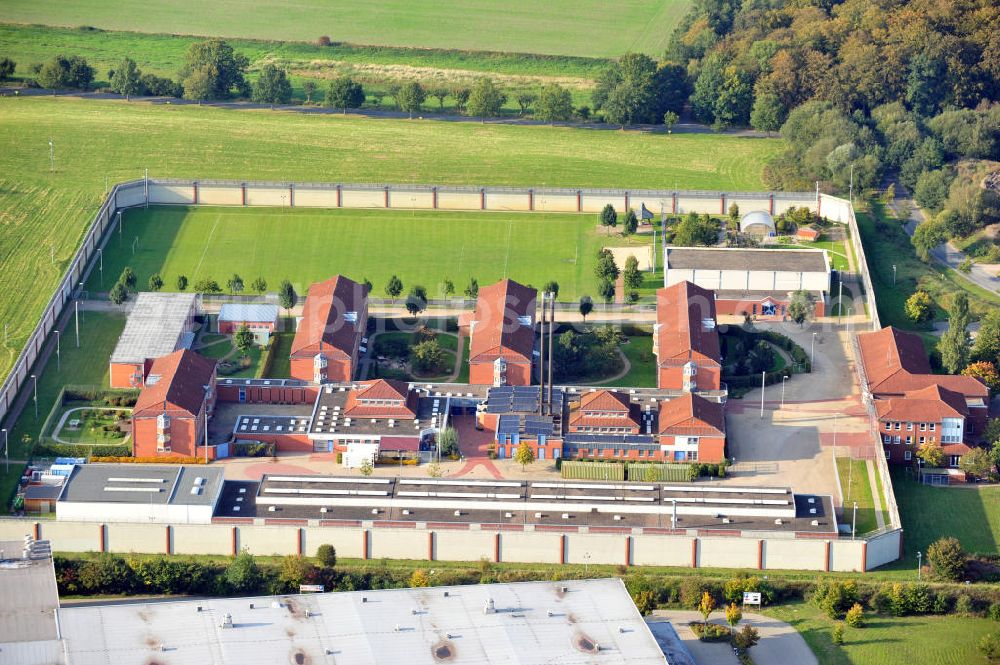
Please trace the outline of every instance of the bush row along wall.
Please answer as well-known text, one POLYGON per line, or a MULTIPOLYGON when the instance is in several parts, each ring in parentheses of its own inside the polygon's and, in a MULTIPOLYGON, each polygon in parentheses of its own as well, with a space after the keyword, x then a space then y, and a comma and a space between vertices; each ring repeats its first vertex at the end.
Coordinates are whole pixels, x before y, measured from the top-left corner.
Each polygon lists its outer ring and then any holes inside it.
POLYGON ((406 529, 375 523, 332 523, 312 525, 306 521, 264 524, 231 521, 202 525, 175 525, 115 522, 36 522, 25 519, 1 519, 0 540, 19 540, 27 534, 51 541, 53 550, 63 552, 109 551, 119 553, 233 555, 243 549, 260 556, 295 555, 314 556, 320 544, 330 543, 341 557, 365 559, 417 559, 472 562, 482 560, 529 563, 635 565, 858 572, 872 569, 898 558, 901 532, 892 532, 870 540, 777 537, 767 533, 728 536, 669 534, 669 529, 592 528, 586 531, 562 528, 500 531, 431 523, 406 529))

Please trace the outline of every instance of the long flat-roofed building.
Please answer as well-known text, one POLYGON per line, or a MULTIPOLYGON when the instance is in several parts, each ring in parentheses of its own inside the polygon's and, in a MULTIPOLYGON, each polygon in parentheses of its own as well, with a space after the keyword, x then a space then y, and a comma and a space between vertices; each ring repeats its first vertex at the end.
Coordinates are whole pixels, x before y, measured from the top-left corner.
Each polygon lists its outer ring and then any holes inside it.
POLYGON ((127 319, 125 327, 110 358, 110 385, 114 388, 137 388, 142 386, 152 363, 156 359, 183 348, 189 348, 194 339, 194 318, 198 311, 199 295, 190 293, 171 293, 143 292, 138 294, 127 319))
POLYGON ((318 383, 351 381, 357 368, 359 349, 366 329, 368 317, 368 295, 366 287, 339 274, 325 281, 312 284, 308 291, 302 317, 295 334, 290 355, 291 378, 318 383))
POLYGON ((692 391, 703 390, 721 390, 721 352, 716 320, 715 293, 687 281, 682 281, 657 291, 657 322, 654 327, 653 350, 657 364, 657 386, 661 389, 692 391))
POLYGON ((482 385, 507 385, 520 386, 531 385, 535 340, 535 316, 537 291, 507 278, 496 283, 479 289, 475 311, 463 317, 462 324, 468 326, 470 337, 470 383, 482 385))
MULTIPOLYGON (((63 654, 54 662, 87 665, 110 662, 122 665, 229 663, 247 665, 283 663, 357 665, 438 665, 442 663, 479 663, 587 665, 598 662, 608 665, 668 665, 665 655, 620 579, 597 579, 395 589, 239 598, 223 598, 68 607, 59 610, 63 654)), ((26 665, 52 661, 20 661, 26 665)))
POLYGON ((757 249, 668 247, 666 253, 664 276, 664 286, 669 287, 684 281, 689 281, 704 289, 715 290, 717 314, 722 315, 739 315, 744 313, 764 319, 782 319, 786 314, 793 293, 800 290, 813 294, 816 316, 824 316, 831 280, 831 266, 826 250, 814 249, 757 249))

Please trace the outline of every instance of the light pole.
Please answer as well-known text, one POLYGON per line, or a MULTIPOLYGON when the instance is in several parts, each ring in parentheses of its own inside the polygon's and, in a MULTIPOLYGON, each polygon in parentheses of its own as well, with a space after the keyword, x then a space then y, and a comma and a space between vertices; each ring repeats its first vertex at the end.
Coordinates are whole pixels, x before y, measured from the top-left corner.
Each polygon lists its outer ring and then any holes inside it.
POLYGON ((922 560, 922 552, 918 551, 917 555, 918 561, 918 570, 917 568, 918 580, 922 579, 921 578, 922 560))
POLYGON ((853 505, 852 529, 852 540, 855 540, 856 534, 856 521, 857 509, 858 507, 857 502, 854 502, 853 505))
POLYGON ((589 561, 591 557, 591 553, 587 552, 583 555, 583 558, 585 562, 585 578, 589 573, 589 561))
POLYGON ((33 374, 29 376, 33 382, 34 403, 35 415, 36 422, 38 418, 38 405, 37 382, 37 376, 33 374))
POLYGON ((813 331, 811 339, 810 362, 810 369, 812 370, 814 363, 814 349, 816 337, 817 333, 813 331))
POLYGON ((100 286, 103 291, 103 248, 98 248, 99 261, 100 281, 100 286))
POLYGON ((49 139, 48 143, 50 150, 50 172, 54 172, 54 145, 53 140, 49 139))
POLYGON ((80 348, 79 325, 79 297, 74 302, 75 325, 76 339, 76 348, 80 348))
POLYGON ((61 338, 60 331, 57 329, 54 330, 56 336, 57 352, 57 372, 61 372, 61 338))
POLYGON ((784 406, 785 390, 785 383, 789 377, 786 375, 782 377, 781 403, 781 407, 782 411, 784 406))
POLYGON ((5 467, 5 473, 9 473, 9 463, 8 440, 8 432, 6 428, 4 428, 1 430, 4 436, 4 445, 5 467))
POLYGON ((896 264, 892 264, 893 276, 893 284, 895 287, 896 283, 896 274, 897 268, 896 264))
POLYGON ((761 398, 760 419, 763 419, 764 415, 764 407, 765 387, 765 383, 766 371, 762 371, 762 375, 761 392, 762 390, 761 398))
POLYGON ((119 210, 117 213, 118 219, 118 225, 120 241, 121 243, 122 231, 122 226, 123 222, 122 217, 122 211, 119 210))
POLYGON ((847 332, 849 338, 851 334, 851 325, 852 307, 848 306, 847 332))

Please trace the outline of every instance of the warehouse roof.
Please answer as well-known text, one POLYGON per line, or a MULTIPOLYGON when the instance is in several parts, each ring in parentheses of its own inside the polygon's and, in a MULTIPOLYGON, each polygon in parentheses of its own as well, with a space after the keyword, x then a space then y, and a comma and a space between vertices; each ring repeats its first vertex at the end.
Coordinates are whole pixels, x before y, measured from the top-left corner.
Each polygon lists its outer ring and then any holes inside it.
POLYGON ((825 250, 817 249, 753 249, 731 248, 688 248, 670 247, 667 251, 667 267, 677 269, 745 270, 791 272, 813 272, 824 273, 828 272, 828 263, 825 250))
POLYGON ((111 358, 111 363, 141 363, 148 359, 167 355, 181 348, 189 348, 193 339, 193 334, 190 330, 190 319, 195 313, 198 294, 186 293, 171 293, 143 292, 138 294, 111 358))
POLYGON ((154 505, 213 505, 220 492, 225 472, 219 467, 172 465, 116 464, 88 464, 76 466, 66 482, 60 502, 85 502, 154 505))
POLYGON ((69 662, 136 663, 169 662, 175 665, 214 663, 333 663, 353 665, 376 663, 438 664, 443 663, 525 663, 666 665, 665 657, 620 579, 602 579, 400 589, 244 598, 220 598, 172 602, 123 604, 65 608, 59 612, 69 662))
POLYGON ((278 318, 279 308, 275 305, 259 304, 227 303, 222 305, 218 317, 218 321, 239 322, 273 322, 278 318))
POLYGON ((59 604, 50 546, 47 541, 35 541, 27 537, 19 541, 0 540, 0 639, 0 663, 48 662, 44 660, 28 660, 32 656, 50 654, 52 642, 58 635, 55 613, 59 604), (29 550, 29 558, 22 558, 26 545, 29 550), (12 649, 10 643, 20 643, 20 649, 12 649))

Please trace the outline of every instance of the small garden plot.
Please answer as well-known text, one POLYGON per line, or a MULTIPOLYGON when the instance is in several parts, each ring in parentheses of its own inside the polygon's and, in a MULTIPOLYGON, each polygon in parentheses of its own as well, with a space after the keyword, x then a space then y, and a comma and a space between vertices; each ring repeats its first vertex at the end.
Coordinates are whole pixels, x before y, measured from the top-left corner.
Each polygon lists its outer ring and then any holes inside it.
POLYGON ((91 405, 75 406, 71 403, 61 417, 61 422, 53 433, 53 439, 60 443, 71 444, 118 444, 128 440, 130 433, 129 417, 132 409, 125 407, 106 407, 91 405))
POLYGON ((376 361, 375 370, 378 376, 384 378, 395 378, 403 380, 420 379, 439 379, 450 378, 455 367, 458 344, 458 336, 425 327, 413 332, 387 332, 378 334, 373 341, 373 351, 376 361))

